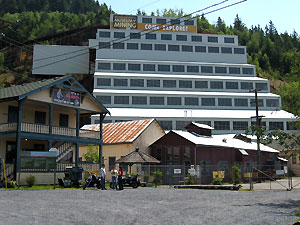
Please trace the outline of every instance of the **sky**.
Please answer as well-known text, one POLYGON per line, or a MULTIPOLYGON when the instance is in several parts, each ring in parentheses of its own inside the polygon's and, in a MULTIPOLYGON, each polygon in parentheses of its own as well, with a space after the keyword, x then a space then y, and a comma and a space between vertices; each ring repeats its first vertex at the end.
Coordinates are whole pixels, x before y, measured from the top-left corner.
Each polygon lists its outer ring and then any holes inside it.
MULTIPOLYGON (((299 11, 300 7, 300 0, 247 0, 247 1, 225 9, 206 15, 206 17, 210 23, 215 24, 219 16, 220 18, 225 21, 226 25, 232 25, 237 13, 245 25, 249 28, 259 24, 263 29, 271 19, 279 33, 285 33, 283 32, 293 33, 294 29, 299 35, 300 31, 300 15, 299 11)), ((188 14, 206 7, 224 1, 222 0, 166 0, 98 0, 100 4, 105 3, 113 9, 117 14, 136 14, 137 9, 144 11, 149 15, 157 10, 170 9, 182 9, 184 13, 188 14)), ((240 1, 241 0, 228 0, 226 3, 211 9, 204 11, 207 12, 214 9, 240 1)))

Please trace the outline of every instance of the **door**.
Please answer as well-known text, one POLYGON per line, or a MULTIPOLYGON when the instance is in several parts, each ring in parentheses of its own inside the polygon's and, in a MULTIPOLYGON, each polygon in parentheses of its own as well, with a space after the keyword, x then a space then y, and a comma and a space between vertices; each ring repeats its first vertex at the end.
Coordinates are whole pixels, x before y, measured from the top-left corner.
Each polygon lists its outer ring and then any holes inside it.
POLYGON ((17 123, 18 115, 18 107, 12 106, 8 106, 8 123, 17 123))
POLYGON ((6 155, 5 162, 9 164, 13 163, 15 160, 17 152, 17 149, 16 142, 12 142, 10 141, 6 143, 6 155))

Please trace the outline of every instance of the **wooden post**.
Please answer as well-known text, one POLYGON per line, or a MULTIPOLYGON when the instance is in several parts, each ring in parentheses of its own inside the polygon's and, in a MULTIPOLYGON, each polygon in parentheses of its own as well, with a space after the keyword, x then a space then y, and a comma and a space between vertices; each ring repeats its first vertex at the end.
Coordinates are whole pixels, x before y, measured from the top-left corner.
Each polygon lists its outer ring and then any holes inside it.
POLYGON ((56 169, 54 169, 54 188, 53 189, 57 188, 56 187, 56 169))

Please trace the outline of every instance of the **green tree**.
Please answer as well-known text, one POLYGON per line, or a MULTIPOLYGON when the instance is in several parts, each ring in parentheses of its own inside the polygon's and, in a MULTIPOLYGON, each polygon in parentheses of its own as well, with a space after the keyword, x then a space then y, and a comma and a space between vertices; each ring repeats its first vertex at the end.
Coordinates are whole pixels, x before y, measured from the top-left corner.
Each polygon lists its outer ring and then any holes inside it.
POLYGON ((97 146, 89 145, 88 148, 87 152, 84 154, 83 155, 84 159, 88 162, 98 163, 99 161, 99 147, 97 146))
POLYGON ((162 180, 161 181, 162 175, 162 171, 156 170, 157 171, 153 172, 154 177, 153 182, 155 184, 155 188, 157 188, 157 186, 161 184, 162 180))

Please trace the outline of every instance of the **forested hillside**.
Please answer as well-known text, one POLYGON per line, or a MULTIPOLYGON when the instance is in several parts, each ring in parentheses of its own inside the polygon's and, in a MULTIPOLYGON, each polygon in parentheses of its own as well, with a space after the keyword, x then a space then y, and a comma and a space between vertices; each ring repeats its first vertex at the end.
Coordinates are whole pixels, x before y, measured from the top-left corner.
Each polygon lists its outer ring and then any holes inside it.
MULTIPOLYGON (((27 63, 22 54, 18 54, 17 61, 15 55, 17 49, 27 52, 32 52, 32 43, 71 44, 80 44, 78 38, 83 42, 87 43, 89 38, 94 38, 95 30, 87 29, 94 26, 103 27, 109 25, 109 15, 112 11, 104 4, 100 5, 93 0, 3 0, 0 9, 0 72, 23 74, 25 75, 18 77, 21 82, 26 82, 25 77, 30 77, 31 63, 31 57, 27 63), (53 35, 66 32, 74 29, 72 35, 68 34, 68 38, 58 35, 53 39, 53 35), (44 36, 49 38, 40 39, 44 36), (34 41, 39 39, 44 41, 34 41), (85 29, 78 30, 80 27, 85 29)), ((300 85, 299 81, 300 69, 300 40, 298 35, 295 31, 291 34, 285 33, 277 33, 276 26, 271 20, 267 25, 257 25, 249 28, 245 26, 241 18, 237 15, 232 24, 227 24, 219 17, 216 24, 210 24, 204 16, 198 17, 198 32, 228 34, 239 35, 239 44, 247 47, 248 63, 256 65, 258 76, 266 78, 271 81, 272 91, 278 93, 282 96, 283 108, 295 114, 300 115, 300 85)), ((168 16, 182 15, 183 11, 163 10, 165 11, 153 13, 168 16)))

